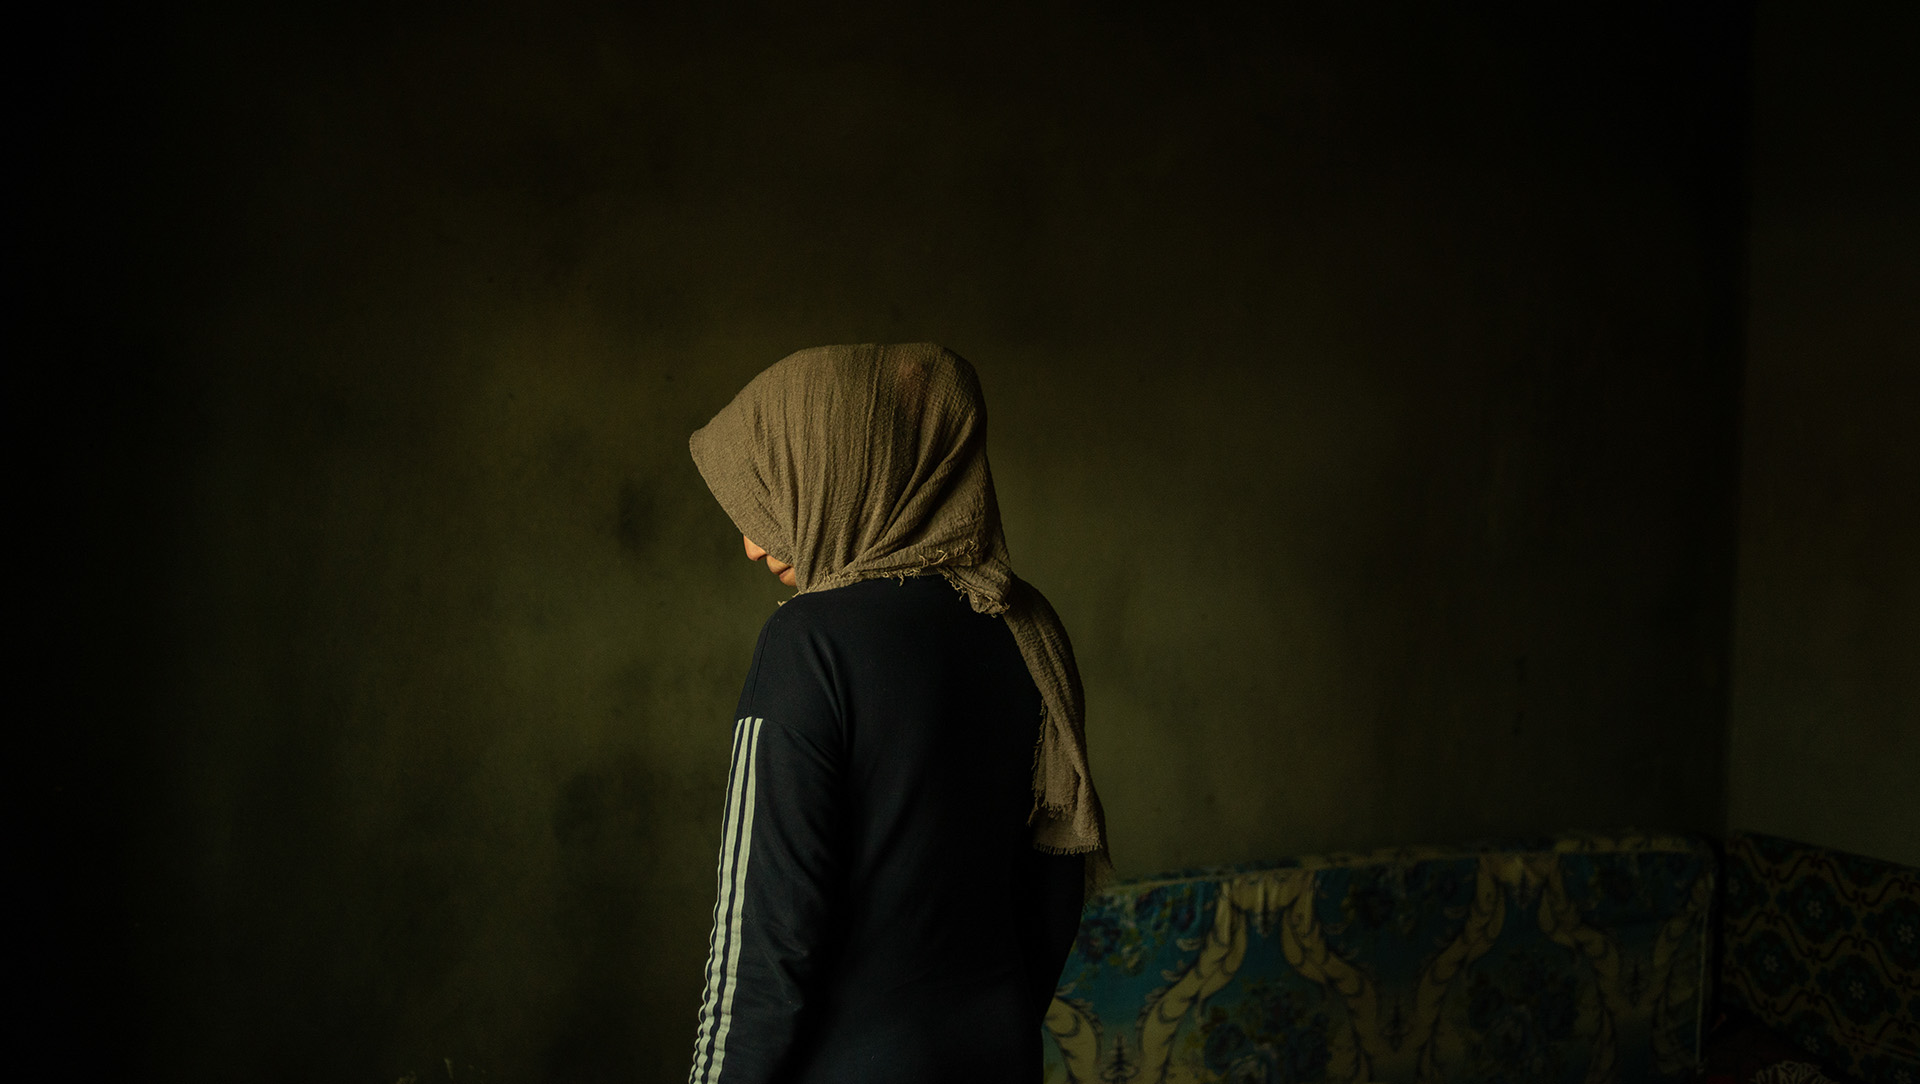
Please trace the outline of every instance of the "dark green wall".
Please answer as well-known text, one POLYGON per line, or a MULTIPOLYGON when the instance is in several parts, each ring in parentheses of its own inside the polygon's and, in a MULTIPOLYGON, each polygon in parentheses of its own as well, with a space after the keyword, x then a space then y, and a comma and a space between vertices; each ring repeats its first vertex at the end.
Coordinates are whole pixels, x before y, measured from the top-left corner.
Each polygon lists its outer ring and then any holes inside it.
POLYGON ((64 88, 78 121, 47 130, 45 244, 64 279, 48 288, 58 407, 111 435, 73 453, 75 527, 51 538, 87 569, 51 643, 85 663, 68 768, 43 784, 53 819, 94 848, 69 915, 98 957, 73 973, 143 1079, 390 1081, 409 1071, 497 1081, 680 1080, 698 992, 732 699, 778 585, 750 566, 685 456, 685 438, 757 370, 794 348, 834 341, 939 339, 976 361, 993 409, 992 448, 1016 566, 1051 594, 1075 635, 1089 690, 1091 742, 1122 873, 1320 850, 1590 827, 1720 828, 1736 418, 1743 21, 1731 7, 1564 15, 1553 5, 1476 13, 1380 4, 1148 19, 1089 4, 860 19, 796 11, 649 15, 618 5, 524 3, 409 13, 245 7, 78 29, 64 88))
POLYGON ((1730 744, 1729 819, 1731 824, 1920 866, 1920 314, 1920 92, 1914 80, 1912 44, 1920 39, 1920 13, 1908 5, 1826 7, 1768 3, 1759 9, 1754 46, 1751 281, 1730 744))

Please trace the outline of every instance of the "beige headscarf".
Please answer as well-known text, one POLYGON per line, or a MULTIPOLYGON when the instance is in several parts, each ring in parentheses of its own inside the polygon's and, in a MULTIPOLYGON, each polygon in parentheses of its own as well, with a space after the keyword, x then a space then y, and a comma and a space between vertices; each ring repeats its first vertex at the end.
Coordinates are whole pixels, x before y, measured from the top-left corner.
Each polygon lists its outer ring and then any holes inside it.
POLYGON ((1089 879, 1097 879, 1109 868, 1103 812, 1091 778, 1085 750, 1083 691, 1066 630, 1044 597, 1012 573, 985 449, 986 414, 976 375, 967 361, 936 344, 827 346, 792 353, 757 376, 689 442, 693 459, 715 497, 742 533, 777 559, 793 566, 799 593, 821 591, 873 578, 938 572, 980 612, 1004 616, 1041 694, 1043 708, 1033 767, 1033 844, 1043 852, 1089 855, 1089 879))

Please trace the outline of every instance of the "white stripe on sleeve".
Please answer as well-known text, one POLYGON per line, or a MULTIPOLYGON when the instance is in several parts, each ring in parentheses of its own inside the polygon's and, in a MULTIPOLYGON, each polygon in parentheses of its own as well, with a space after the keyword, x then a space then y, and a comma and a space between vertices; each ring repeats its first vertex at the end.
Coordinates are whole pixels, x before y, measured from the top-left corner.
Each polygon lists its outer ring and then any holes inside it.
POLYGON ((717 877, 717 895, 706 970, 706 984, 689 1084, 712 1084, 719 1079, 725 1056, 725 1044, 731 1023, 731 1010, 736 983, 745 895, 744 889, 750 851, 754 810, 757 741, 763 719, 744 718, 737 721, 717 877))

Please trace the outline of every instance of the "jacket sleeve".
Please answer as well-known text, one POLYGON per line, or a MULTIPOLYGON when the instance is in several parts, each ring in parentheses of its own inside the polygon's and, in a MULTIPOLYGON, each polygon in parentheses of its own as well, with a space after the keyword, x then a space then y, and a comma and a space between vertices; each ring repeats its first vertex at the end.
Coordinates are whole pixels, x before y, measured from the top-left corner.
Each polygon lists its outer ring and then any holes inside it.
POLYGON ((736 718, 717 880, 717 896, 690 1084, 756 1084, 774 1079, 790 1054, 830 953, 830 939, 844 861, 841 848, 843 741, 828 652, 791 603, 773 616, 763 630, 736 718))

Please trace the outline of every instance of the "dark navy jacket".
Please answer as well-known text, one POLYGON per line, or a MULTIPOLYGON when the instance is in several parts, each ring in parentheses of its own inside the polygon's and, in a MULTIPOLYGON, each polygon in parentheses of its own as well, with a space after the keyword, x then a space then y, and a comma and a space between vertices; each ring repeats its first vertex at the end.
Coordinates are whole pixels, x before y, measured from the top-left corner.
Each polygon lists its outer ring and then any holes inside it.
POLYGON ((1041 700, 1006 624, 977 612, 940 577, 880 579, 796 597, 778 610, 763 628, 737 713, 719 870, 719 888, 692 1076, 694 1084, 998 1081, 1021 1084, 1041 1079, 1041 1023, 1078 923, 1082 862, 1034 852, 1026 828, 1041 700))

